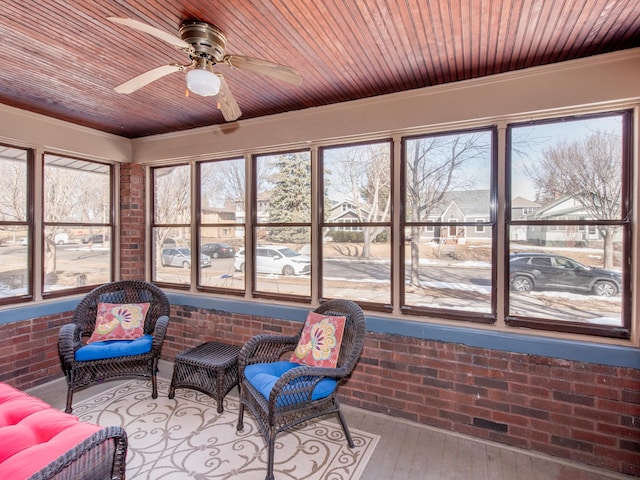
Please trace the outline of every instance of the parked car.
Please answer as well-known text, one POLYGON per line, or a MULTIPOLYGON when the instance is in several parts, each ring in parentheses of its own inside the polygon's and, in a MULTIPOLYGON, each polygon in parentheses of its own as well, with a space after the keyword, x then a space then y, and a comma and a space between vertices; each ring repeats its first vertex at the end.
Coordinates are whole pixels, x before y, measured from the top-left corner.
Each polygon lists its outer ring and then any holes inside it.
MULTIPOLYGON (((162 250, 161 261, 161 266, 172 266, 186 268, 191 268, 191 255, 190 248, 169 248, 162 250)), ((207 267, 211 266, 211 261, 209 256, 202 254, 200 256, 200 267, 207 267)))
POLYGON ((177 245, 174 239, 170 238, 166 238, 163 240, 162 247, 165 248, 175 248, 177 245))
POLYGON ((513 253, 510 258, 510 283, 513 290, 521 292, 528 292, 534 289, 548 288, 571 289, 589 291, 596 295, 609 297, 620 293, 623 278, 619 272, 587 266, 567 257, 558 255, 542 253, 513 253))
POLYGON ((110 239, 109 235, 98 234, 94 234, 92 235, 88 235, 81 238, 81 242, 84 244, 93 243, 101 243, 108 242, 110 239))
POLYGON ((54 243, 57 245, 63 245, 69 243, 70 239, 69 240, 69 235, 65 232, 59 232, 54 235, 54 243))
POLYGON ((236 252, 234 248, 228 244, 222 243, 209 243, 201 245, 201 253, 205 254, 212 258, 229 258, 234 257, 236 252))
MULTIPOLYGON (((300 253, 288 247, 271 245, 259 246, 256 249, 256 273, 270 273, 286 275, 293 275, 306 274, 310 273, 311 267, 311 260, 309 256, 300 253)), ((245 266, 245 252, 242 248, 236 255, 234 265, 235 270, 244 272, 245 266)))

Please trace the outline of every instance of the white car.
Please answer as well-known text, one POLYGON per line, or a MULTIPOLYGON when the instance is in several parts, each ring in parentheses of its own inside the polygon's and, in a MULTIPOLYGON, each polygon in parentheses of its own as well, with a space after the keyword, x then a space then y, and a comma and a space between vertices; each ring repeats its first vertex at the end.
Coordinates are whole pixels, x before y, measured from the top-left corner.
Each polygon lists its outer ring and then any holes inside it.
MULTIPOLYGON (((256 247, 256 272, 273 274, 292 275, 309 274, 311 270, 311 260, 309 256, 301 254, 288 247, 273 245, 267 245, 256 247)), ((234 267, 236 271, 244 272, 245 268, 245 250, 241 249, 237 253, 235 257, 234 267)))
MULTIPOLYGON (((170 266, 186 268, 191 268, 191 253, 189 248, 168 248, 162 250, 161 261, 161 266, 170 266)), ((200 267, 211 267, 211 260, 209 256, 200 253, 200 267)))
POLYGON ((59 232, 55 234, 54 239, 54 243, 57 245, 61 245, 69 243, 70 239, 69 240, 69 235, 65 232, 59 232))

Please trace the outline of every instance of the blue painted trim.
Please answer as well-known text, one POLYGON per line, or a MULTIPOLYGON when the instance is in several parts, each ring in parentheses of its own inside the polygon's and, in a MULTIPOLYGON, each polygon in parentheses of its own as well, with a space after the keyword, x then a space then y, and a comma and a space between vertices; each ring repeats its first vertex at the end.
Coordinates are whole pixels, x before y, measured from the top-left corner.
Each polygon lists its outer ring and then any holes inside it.
MULTIPOLYGON (((514 333, 501 331, 491 331, 465 326, 440 325, 387 317, 377 314, 367 315, 367 330, 375 333, 392 334, 429 340, 463 344, 472 347, 555 358, 620 367, 640 369, 640 348, 630 347, 514 333)), ((220 298, 198 295, 166 292, 171 304, 234 313, 303 322, 309 310, 309 306, 288 306, 235 299, 220 298)), ((81 298, 66 298, 42 303, 18 306, 0 311, 0 324, 16 322, 74 310, 81 298)))
MULTIPOLYGON (((514 333, 501 331, 490 331, 464 326, 453 326, 427 323, 367 314, 367 330, 372 332, 405 336, 467 345, 471 347, 484 348, 501 351, 549 357, 619 367, 640 369, 640 348, 630 347, 514 333)), ((307 306, 286 306, 249 301, 168 293, 171 304, 236 313, 304 322, 309 309, 307 306)))
POLYGON ((182 305, 187 306, 240 314, 263 316, 271 318, 304 322, 309 311, 308 307, 287 306, 283 305, 259 303, 255 301, 249 301, 233 299, 198 296, 192 295, 166 292, 168 298, 172 305, 182 305))
POLYGON ((12 307, 7 309, 0 310, 0 324, 10 323, 42 317, 55 314, 73 311, 82 298, 81 296, 76 298, 68 298, 12 307))
POLYGON ((379 317, 367 315, 367 330, 376 332, 394 334, 453 343, 458 343, 474 347, 531 355, 535 355, 613 366, 640 369, 640 349, 633 347, 605 344, 566 339, 545 337, 500 331, 491 331, 476 329, 464 326, 455 326, 432 324, 379 317))

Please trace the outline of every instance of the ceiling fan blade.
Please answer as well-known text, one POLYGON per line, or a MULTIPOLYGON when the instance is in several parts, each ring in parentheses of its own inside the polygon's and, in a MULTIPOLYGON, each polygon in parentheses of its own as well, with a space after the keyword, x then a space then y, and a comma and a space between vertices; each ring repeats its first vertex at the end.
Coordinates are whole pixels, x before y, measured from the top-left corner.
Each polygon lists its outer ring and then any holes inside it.
POLYGON ((184 41, 179 37, 134 19, 129 18, 107 17, 107 20, 132 28, 151 35, 176 47, 183 50, 188 50, 192 48, 191 45, 184 41))
POLYGON ((218 94, 218 107, 221 111, 225 120, 229 122, 234 121, 242 115, 242 113, 231 92, 223 76, 222 75, 218 75, 221 81, 220 90, 218 94))
POLYGON ((237 55, 226 55, 223 60, 225 64, 237 69, 250 71, 270 76, 290 83, 294 85, 299 86, 302 80, 298 72, 293 68, 264 60, 255 58, 237 55))
POLYGON ((152 82, 172 73, 183 70, 187 67, 177 64, 171 64, 158 67, 141 74, 115 87, 114 90, 118 93, 130 94, 152 82))

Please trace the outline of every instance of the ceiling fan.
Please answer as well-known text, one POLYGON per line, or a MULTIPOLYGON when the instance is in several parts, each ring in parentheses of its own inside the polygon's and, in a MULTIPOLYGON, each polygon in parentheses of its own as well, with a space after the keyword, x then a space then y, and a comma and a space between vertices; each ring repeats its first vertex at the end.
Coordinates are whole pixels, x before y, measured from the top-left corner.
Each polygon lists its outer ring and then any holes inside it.
POLYGON ((189 56, 190 64, 170 64, 157 67, 139 75, 115 87, 115 92, 127 94, 134 92, 148 84, 174 72, 186 71, 187 90, 202 96, 217 96, 217 105, 226 121, 234 121, 242 114, 223 76, 213 71, 213 65, 222 64, 235 69, 256 72, 299 86, 302 78, 294 68, 264 60, 240 55, 225 55, 226 36, 220 29, 208 23, 196 20, 187 20, 181 24, 179 37, 134 19, 113 17, 107 17, 107 20, 126 26, 151 35, 172 45, 189 56))

